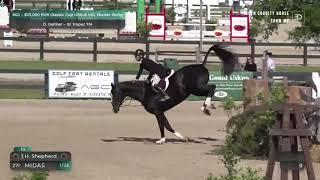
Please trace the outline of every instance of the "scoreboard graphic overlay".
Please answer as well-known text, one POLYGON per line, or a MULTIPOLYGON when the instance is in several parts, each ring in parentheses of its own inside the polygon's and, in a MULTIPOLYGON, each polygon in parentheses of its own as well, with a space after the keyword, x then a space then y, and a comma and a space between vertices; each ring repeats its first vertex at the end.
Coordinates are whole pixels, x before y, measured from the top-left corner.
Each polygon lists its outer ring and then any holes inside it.
POLYGON ((36 151, 32 151, 32 147, 15 147, 13 152, 10 153, 10 168, 13 170, 23 170, 50 171, 54 170, 61 171, 70 171, 72 163, 71 162, 71 153, 69 152, 52 152, 36 151))

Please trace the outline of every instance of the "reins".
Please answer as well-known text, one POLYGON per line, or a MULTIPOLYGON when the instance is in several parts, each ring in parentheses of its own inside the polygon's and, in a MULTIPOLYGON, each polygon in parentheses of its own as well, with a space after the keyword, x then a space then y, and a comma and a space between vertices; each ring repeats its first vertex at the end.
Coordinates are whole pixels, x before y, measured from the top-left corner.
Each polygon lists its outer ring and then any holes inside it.
POLYGON ((122 103, 120 107, 134 107, 143 106, 141 105, 130 105, 133 99, 134 98, 127 97, 129 98, 125 98, 122 102, 122 103), (129 103, 127 104, 123 104, 127 101, 129 101, 129 103))

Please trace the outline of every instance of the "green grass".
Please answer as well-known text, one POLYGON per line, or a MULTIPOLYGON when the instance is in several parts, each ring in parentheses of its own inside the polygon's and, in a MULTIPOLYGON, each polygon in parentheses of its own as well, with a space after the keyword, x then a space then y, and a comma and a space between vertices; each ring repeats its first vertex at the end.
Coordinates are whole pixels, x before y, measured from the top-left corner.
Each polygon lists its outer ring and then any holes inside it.
MULTIPOLYGON (((83 62, 79 62, 57 61, 18 61, 14 60, 16 61, 0 61, 0 69, 4 69, 31 70, 37 70, 58 69, 65 69, 86 70, 105 70, 126 71, 136 71, 140 68, 138 63, 103 63, 83 62)), ((211 70, 219 70, 221 66, 217 65, 207 65, 208 69, 211 70)), ((179 66, 185 66, 185 64, 183 64, 179 66)))
POLYGON ((320 66, 278 66, 276 69, 276 71, 285 72, 320 72, 320 66))
MULTIPOLYGON (((139 63, 101 63, 85 62, 51 61, 21 61, 14 60, 10 61, 0 61, 0 69, 6 69, 29 70, 36 70, 59 69, 65 69, 86 70, 104 70, 127 71, 137 71, 139 67, 139 63)), ((298 72, 320 72, 320 66, 277 66, 276 71, 298 72)), ((207 65, 207 68, 211 71, 220 71, 220 65, 207 65)), ((179 66, 183 66, 186 64, 182 64, 179 66)))
POLYGON ((29 70, 37 70, 58 69, 65 69, 86 70, 106 70, 127 71, 134 70, 138 69, 138 64, 130 63, 118 64, 120 63, 103 63, 81 62, 77 62, 55 61, 0 61, 0 69, 8 69, 29 70))
POLYGON ((39 89, 0 89, 0 99, 41 99, 45 98, 44 91, 45 90, 39 89))

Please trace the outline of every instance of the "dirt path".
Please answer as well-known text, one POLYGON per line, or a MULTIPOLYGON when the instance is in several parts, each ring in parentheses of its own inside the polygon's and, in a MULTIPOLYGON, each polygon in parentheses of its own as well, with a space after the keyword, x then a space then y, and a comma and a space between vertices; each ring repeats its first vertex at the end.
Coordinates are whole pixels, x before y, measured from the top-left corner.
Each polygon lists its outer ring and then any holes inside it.
MULTIPOLYGON (((109 101, 47 100, 0 100, 0 140, 1 144, 0 149, 0 180, 10 180, 16 173, 10 170, 8 162, 10 153, 14 146, 32 146, 33 150, 42 151, 68 151, 72 153, 73 168, 71 172, 50 172, 49 180, 204 180, 210 171, 216 175, 226 173, 218 156, 212 154, 212 150, 222 145, 225 134, 222 130, 225 126, 227 119, 222 110, 215 110, 212 117, 204 116, 200 111, 201 102, 186 102, 169 112, 167 116, 173 127, 183 135, 193 138, 194 140, 187 143, 178 142, 173 135, 166 132, 170 142, 164 145, 155 145, 154 142, 160 135, 155 118, 149 114, 140 106, 122 108, 119 114, 113 114, 109 101)), ((246 160, 241 163, 252 167, 265 169, 266 161, 250 161, 246 160)), ((320 168, 319 163, 315 168, 320 168)))

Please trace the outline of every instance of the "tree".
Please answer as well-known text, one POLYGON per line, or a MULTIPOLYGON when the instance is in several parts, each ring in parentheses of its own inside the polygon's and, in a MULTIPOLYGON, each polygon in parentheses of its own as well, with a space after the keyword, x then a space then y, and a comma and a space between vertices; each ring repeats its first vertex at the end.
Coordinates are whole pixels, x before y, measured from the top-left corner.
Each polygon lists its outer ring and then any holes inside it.
POLYGON ((319 21, 320 15, 320 6, 317 7, 317 6, 308 5, 304 7, 306 19, 302 22, 302 26, 295 28, 293 31, 289 32, 289 38, 297 42, 305 42, 309 40, 313 40, 317 43, 320 43, 320 19, 319 21))
POLYGON ((139 39, 143 39, 146 40, 149 36, 149 34, 151 30, 151 25, 153 24, 149 23, 147 27, 146 24, 144 21, 139 21, 137 24, 137 34, 139 39))
POLYGON ((166 22, 169 23, 174 23, 176 14, 174 11, 174 8, 170 8, 166 10, 166 22))
POLYGON ((305 16, 299 19, 300 26, 289 32, 289 38, 297 42, 305 42, 309 40, 313 40, 318 43, 320 39, 320 24, 319 20, 320 14, 320 3, 318 3, 314 0, 262 0, 260 1, 255 1, 254 5, 250 8, 256 13, 265 11, 274 12, 273 14, 263 15, 253 14, 252 27, 251 32, 251 36, 253 37, 257 36, 258 33, 262 33, 264 39, 268 39, 273 32, 277 33, 279 23, 271 21, 273 19, 292 19, 292 17, 295 17, 295 14, 300 14, 305 16), (275 12, 283 12, 287 11, 290 13, 287 15, 280 15, 275 12))
MULTIPOLYGON (((214 18, 213 18, 209 20, 205 20, 207 21, 204 23, 209 24, 213 24, 211 25, 216 24, 218 23, 218 20, 214 18)), ((209 31, 214 31, 216 28, 216 26, 207 26, 206 30, 209 31)))

